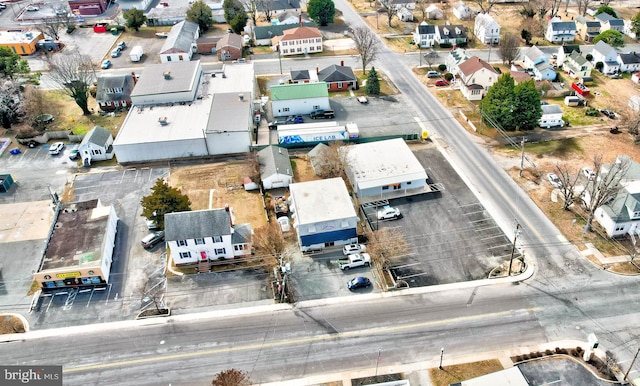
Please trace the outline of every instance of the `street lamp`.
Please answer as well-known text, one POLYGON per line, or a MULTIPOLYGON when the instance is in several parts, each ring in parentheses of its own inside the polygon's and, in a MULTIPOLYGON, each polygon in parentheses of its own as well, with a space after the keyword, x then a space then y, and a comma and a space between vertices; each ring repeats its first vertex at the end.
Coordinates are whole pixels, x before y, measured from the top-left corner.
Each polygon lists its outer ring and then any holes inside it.
POLYGON ((441 354, 440 359, 439 370, 443 370, 442 364, 443 360, 444 348, 441 348, 441 354))

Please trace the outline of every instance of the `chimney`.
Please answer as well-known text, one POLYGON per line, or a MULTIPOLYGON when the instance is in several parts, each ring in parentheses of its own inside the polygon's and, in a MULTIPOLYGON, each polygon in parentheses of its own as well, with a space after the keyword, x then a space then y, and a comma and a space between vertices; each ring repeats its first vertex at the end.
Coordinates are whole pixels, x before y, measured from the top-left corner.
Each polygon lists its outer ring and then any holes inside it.
POLYGON ((319 74, 319 69, 320 68, 316 67, 316 74, 319 74))
POLYGON ((137 77, 135 73, 135 72, 132 71, 131 74, 133 78, 134 85, 137 84, 137 77))
POLYGON ((340 62, 340 66, 344 66, 344 62, 342 59, 340 62))
POLYGON ((302 19, 302 14, 299 14, 299 23, 300 27, 304 26, 302 19))
POLYGON ((225 210, 228 214, 229 216, 229 220, 230 226, 232 229, 234 225, 233 221, 233 217, 232 210, 227 203, 226 205, 225 203, 225 210))

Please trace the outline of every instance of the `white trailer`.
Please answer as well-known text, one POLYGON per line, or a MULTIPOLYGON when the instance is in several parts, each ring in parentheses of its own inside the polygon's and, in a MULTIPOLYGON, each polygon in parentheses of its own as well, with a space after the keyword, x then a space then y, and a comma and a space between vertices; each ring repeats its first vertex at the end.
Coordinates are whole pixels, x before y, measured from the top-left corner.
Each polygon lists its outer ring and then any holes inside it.
POLYGON ((132 62, 136 62, 140 61, 144 53, 143 51, 143 47, 138 45, 139 46, 134 46, 130 52, 130 58, 132 62))
POLYGON ((278 126, 278 142, 283 145, 308 144, 333 141, 346 141, 358 139, 359 133, 356 123, 350 123, 345 126, 340 126, 331 124, 320 127, 308 127, 313 124, 297 124, 278 126))

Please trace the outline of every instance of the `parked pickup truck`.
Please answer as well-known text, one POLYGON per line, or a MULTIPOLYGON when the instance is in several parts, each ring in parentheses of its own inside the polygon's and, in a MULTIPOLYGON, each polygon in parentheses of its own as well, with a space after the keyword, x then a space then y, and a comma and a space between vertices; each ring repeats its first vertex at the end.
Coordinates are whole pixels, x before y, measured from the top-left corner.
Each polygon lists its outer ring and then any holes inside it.
POLYGON ((370 254, 365 253, 360 254, 356 254, 350 255, 346 258, 338 261, 339 265, 342 270, 348 270, 352 268, 355 268, 363 266, 370 266, 371 262, 370 254))
POLYGON ((332 119, 336 116, 333 110, 315 110, 310 113, 310 117, 313 119, 320 119, 324 118, 327 119, 332 119))

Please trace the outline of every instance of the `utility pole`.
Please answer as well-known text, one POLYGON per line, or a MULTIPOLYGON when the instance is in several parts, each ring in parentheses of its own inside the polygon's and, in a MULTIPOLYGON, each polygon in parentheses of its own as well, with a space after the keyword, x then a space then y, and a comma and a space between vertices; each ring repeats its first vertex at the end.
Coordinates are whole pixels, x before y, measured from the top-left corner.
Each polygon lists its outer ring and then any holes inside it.
POLYGON ((629 373, 635 362, 637 358, 640 353, 640 348, 639 348, 636 353, 633 360, 632 361, 630 365, 628 370, 627 370, 623 379, 623 381, 626 381, 629 373))
POLYGON ((375 375, 377 378, 378 368, 379 362, 381 358, 381 349, 379 349, 378 352, 377 360, 376 365, 376 370, 375 375))
POLYGON ((441 354, 440 359, 439 370, 443 370, 443 368, 442 364, 443 360, 444 348, 441 348, 441 354))
POLYGON ((522 177, 523 170, 524 164, 524 151, 525 141, 525 137, 523 136, 521 143, 521 160, 520 164, 519 177, 522 177))
POLYGON ((518 223, 517 222, 514 238, 511 254, 508 272, 508 277, 510 277, 512 270, 512 264, 515 252, 516 245, 517 239, 519 235, 520 229, 520 224, 518 223))

